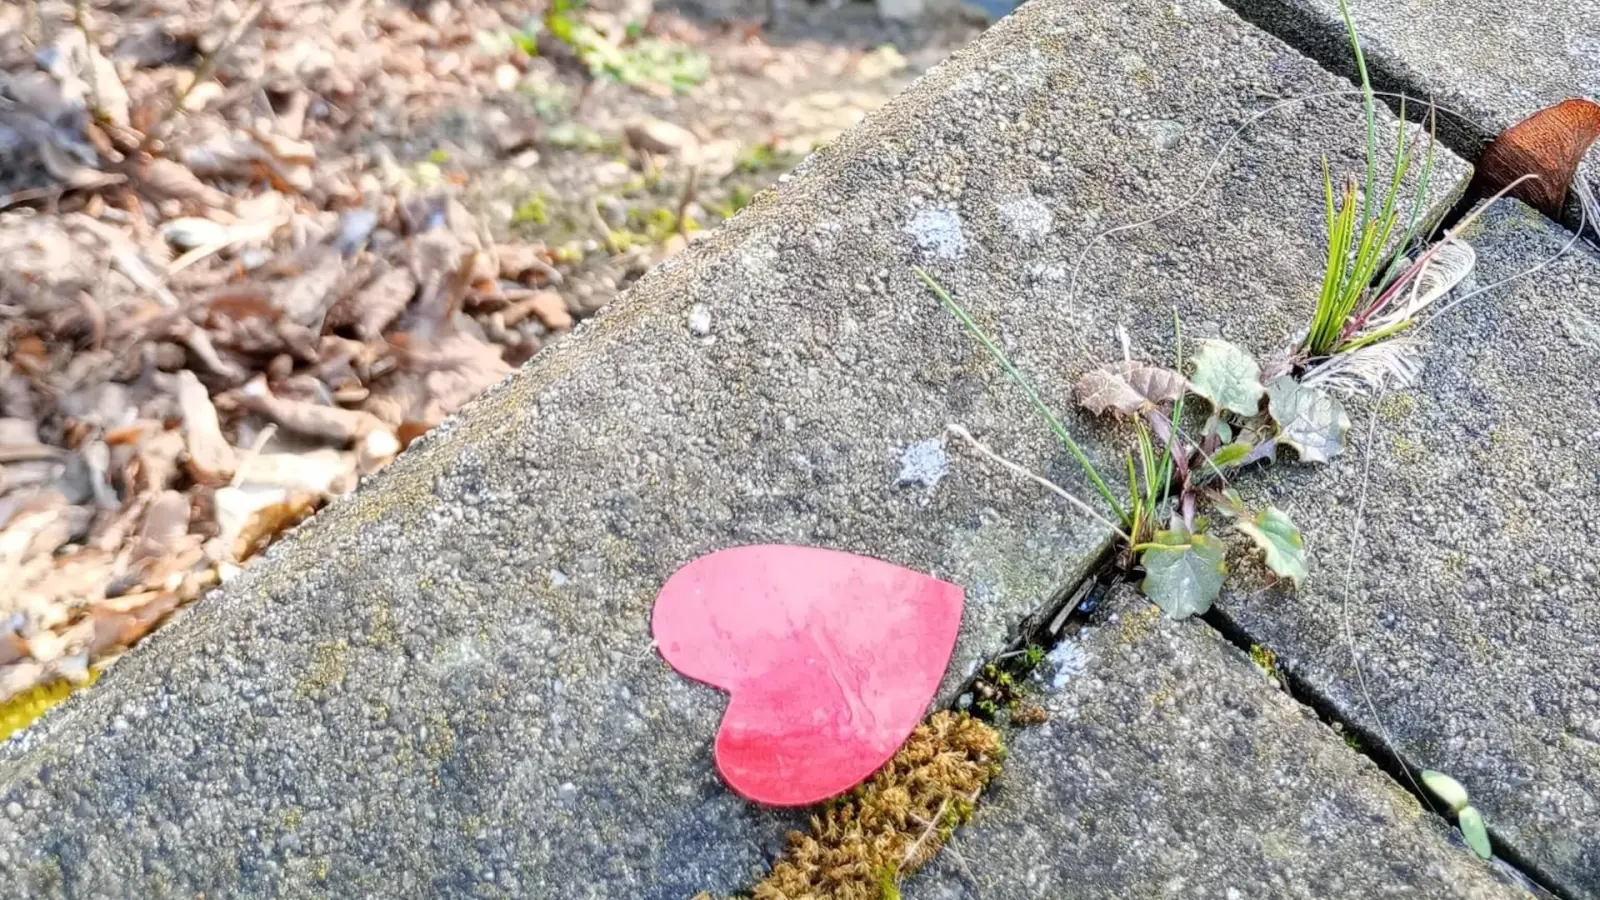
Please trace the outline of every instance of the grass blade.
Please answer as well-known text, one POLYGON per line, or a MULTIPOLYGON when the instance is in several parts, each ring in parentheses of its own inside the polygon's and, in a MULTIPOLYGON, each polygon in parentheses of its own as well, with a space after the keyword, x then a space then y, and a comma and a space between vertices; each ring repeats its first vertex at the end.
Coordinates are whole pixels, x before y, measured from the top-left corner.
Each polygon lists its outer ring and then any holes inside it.
POLYGON ((1367 166, 1362 229, 1365 230, 1370 219, 1374 176, 1376 165, 1376 142, 1375 99, 1359 38, 1346 0, 1340 0, 1340 10, 1345 23, 1356 61, 1363 95, 1367 141, 1367 166))
POLYGON ((951 312, 961 323, 985 348, 1023 393, 1035 410, 1078 463, 1102 498, 1116 512, 1119 519, 1126 525, 1131 523, 1130 513, 1122 507, 1086 455, 1055 415, 1043 401, 1027 379, 1017 370, 999 347, 933 277, 919 266, 912 266, 913 271, 924 284, 951 312))

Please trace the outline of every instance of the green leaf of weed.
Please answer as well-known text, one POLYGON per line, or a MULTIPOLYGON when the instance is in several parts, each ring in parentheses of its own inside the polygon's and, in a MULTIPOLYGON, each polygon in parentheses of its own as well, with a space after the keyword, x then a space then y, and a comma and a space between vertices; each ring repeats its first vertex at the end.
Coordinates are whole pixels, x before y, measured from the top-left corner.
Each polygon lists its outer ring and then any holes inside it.
POLYGON ((1254 416, 1258 410, 1263 392, 1259 365, 1246 351, 1229 342, 1218 340, 1207 340, 1194 358, 1195 370, 1191 383, 1194 391, 1211 402, 1217 409, 1231 411, 1245 417, 1254 416))
POLYGON ((1304 462, 1326 462, 1344 451, 1346 434, 1352 424, 1341 403, 1330 394, 1320 389, 1307 387, 1289 376, 1281 376, 1267 385, 1269 413, 1280 429, 1279 440, 1295 449, 1304 462))
POLYGON ((1251 538, 1264 553, 1266 564, 1279 578, 1288 578, 1298 587, 1307 574, 1306 553, 1302 535, 1289 516, 1274 506, 1269 506, 1252 518, 1235 520, 1235 526, 1251 538))
POLYGON ((1147 574, 1141 585, 1144 594, 1170 617, 1178 619, 1206 612, 1218 596, 1226 573, 1223 545, 1219 540, 1203 533, 1191 533, 1180 523, 1172 530, 1158 532, 1152 542, 1146 546, 1141 558, 1147 574))

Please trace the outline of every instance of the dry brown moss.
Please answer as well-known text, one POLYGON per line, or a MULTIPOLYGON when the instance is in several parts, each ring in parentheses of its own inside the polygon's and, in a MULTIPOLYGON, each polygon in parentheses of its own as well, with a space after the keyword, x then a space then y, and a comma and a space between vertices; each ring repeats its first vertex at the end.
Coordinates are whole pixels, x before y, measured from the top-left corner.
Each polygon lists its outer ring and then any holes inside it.
POLYGON ((751 892, 754 900, 881 900, 898 897, 897 882, 934 857, 956 827, 970 818, 975 800, 997 771, 1004 749, 1000 734, 990 726, 963 713, 938 712, 917 728, 899 752, 871 779, 812 818, 810 834, 791 833, 787 849, 768 877, 751 892))

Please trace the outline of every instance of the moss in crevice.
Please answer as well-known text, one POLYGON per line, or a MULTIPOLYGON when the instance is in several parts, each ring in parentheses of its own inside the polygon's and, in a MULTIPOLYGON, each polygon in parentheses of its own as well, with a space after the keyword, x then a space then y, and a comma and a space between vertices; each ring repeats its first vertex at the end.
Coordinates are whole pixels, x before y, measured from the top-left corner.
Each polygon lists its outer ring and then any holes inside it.
POLYGON ((994 722, 1001 712, 1014 710, 1025 696, 1022 684, 1032 666, 1023 666, 1021 657, 1015 657, 1012 665, 987 664, 973 681, 970 693, 972 711, 986 721, 994 722))
POLYGON ((812 817, 809 834, 791 833, 788 847, 767 878, 750 892, 754 900, 879 900, 897 895, 899 881, 934 857, 956 828, 971 817, 976 799, 997 772, 1005 751, 1000 732, 968 714, 940 711, 916 729, 897 754, 868 781, 812 817))

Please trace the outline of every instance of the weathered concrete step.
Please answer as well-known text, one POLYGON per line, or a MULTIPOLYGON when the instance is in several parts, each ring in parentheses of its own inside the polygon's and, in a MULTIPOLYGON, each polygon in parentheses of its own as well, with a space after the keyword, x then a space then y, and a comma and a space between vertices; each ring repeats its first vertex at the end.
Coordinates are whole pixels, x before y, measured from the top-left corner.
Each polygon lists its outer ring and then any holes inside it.
MULTIPOLYGON (((674 569, 710 550, 759 541, 802 542, 870 554, 964 584, 970 601, 945 693, 1056 588, 1075 581, 1107 539, 1044 492, 937 440, 957 419, 1015 459, 1090 493, 1011 386, 908 272, 912 263, 928 264, 1064 406, 1071 377, 1120 353, 1115 326, 1127 324, 1142 351, 1167 356, 1174 307, 1194 333, 1223 333, 1260 353, 1277 346, 1308 316, 1321 269, 1321 163, 1356 172, 1362 159, 1356 104, 1331 101, 1238 141, 1194 206, 1160 224, 1096 244, 1069 296, 1069 275, 1095 233, 1170 210, 1188 196, 1238 124, 1276 97, 1337 88, 1334 77, 1218 6, 1110 7, 1082 0, 1034 0, 797 172, 783 189, 645 280, 611 311, 420 444, 354 497, 330 509, 3 754, 0 787, 0 879, 36 895, 435 894, 664 898, 735 889, 756 879, 797 817, 753 809, 721 786, 709 758, 723 697, 674 675, 649 650, 648 614, 655 592, 674 569)), ((1122 440, 1074 418, 1098 458, 1120 472, 1122 440)), ((1446 158, 1435 184, 1460 186, 1466 168, 1446 158)))
MULTIPOLYGON (((1299 593, 1250 587, 1226 592, 1220 607, 1245 631, 1276 652, 1282 665, 1369 733, 1390 735, 1409 764, 1448 772, 1465 785, 1495 834, 1571 897, 1600 897, 1600 549, 1600 388, 1600 257, 1580 245, 1550 268, 1462 303, 1427 331, 1427 364, 1417 385, 1375 404, 1351 410, 1353 451, 1331 468, 1282 467, 1240 485, 1248 499, 1269 499, 1289 512, 1304 531, 1315 568, 1299 593), (1368 453, 1371 472, 1361 526, 1355 526, 1368 453), (1347 632, 1357 645, 1370 707, 1352 663, 1347 632)), ((1519 203, 1495 206, 1469 237, 1480 257, 1474 284, 1488 286, 1554 255, 1572 236, 1519 203)))
MULTIPOLYGON (((1404 92, 1466 117, 1470 123, 1446 114, 1440 120, 1441 131, 1464 143, 1483 143, 1536 111, 1575 96, 1600 100, 1600 4, 1589 0, 1527 0, 1513 4, 1475 0, 1350 0, 1350 11, 1362 40, 1369 71, 1380 89, 1404 92)), ((1338 0, 1226 0, 1230 6, 1352 79, 1357 74, 1338 0)), ((1589 152, 1580 172, 1600 192, 1600 150, 1589 152)), ((1576 227, 1576 208, 1569 209, 1568 227, 1576 227)))
POLYGON ((1125 587, 1103 607, 1095 624, 1060 644, 1036 673, 1036 692, 1051 720, 1015 734, 1007 764, 970 822, 936 860, 905 887, 906 900, 1016 900, 1123 897, 1306 897, 1358 900, 1380 897, 1503 898, 1527 896, 1507 875, 1478 860, 1409 794, 1269 681, 1269 677, 1202 622, 1168 620, 1125 587))

